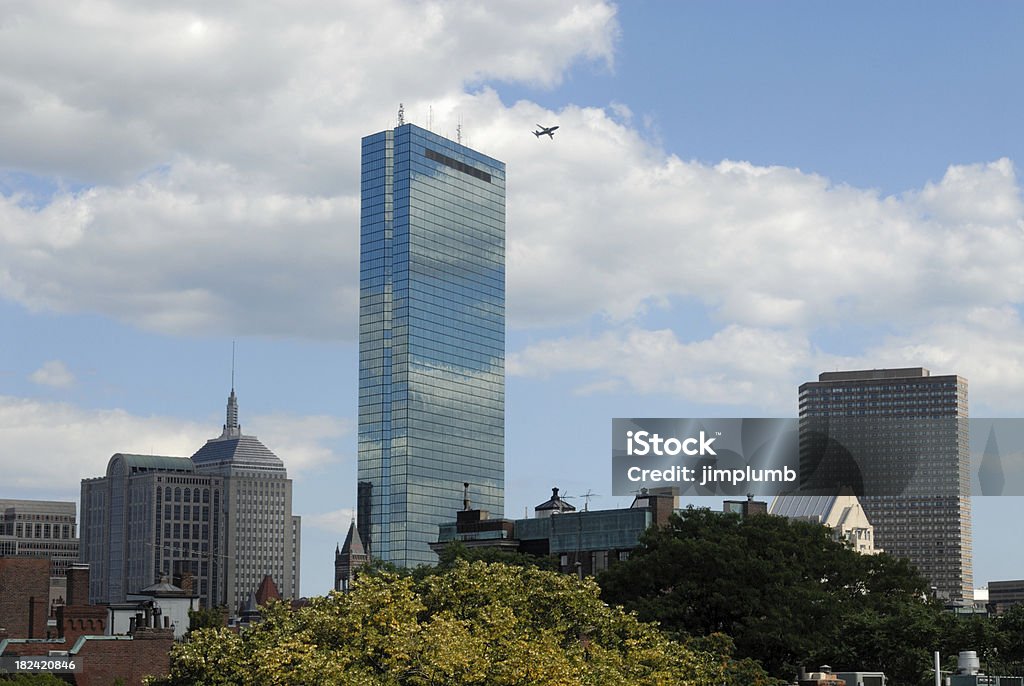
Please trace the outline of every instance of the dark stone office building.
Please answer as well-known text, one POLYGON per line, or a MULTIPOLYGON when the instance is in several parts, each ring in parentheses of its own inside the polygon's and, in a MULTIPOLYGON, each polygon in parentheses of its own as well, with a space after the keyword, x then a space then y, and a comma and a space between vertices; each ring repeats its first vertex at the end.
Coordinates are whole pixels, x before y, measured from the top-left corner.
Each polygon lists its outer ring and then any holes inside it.
POLYGON ((972 602, 973 594, 967 379, 954 375, 932 376, 928 370, 920 367, 821 373, 817 381, 802 384, 799 389, 801 488, 834 494, 846 488, 858 496, 865 513, 874 527, 875 545, 893 556, 908 558, 929 579, 937 596, 950 603, 972 602))

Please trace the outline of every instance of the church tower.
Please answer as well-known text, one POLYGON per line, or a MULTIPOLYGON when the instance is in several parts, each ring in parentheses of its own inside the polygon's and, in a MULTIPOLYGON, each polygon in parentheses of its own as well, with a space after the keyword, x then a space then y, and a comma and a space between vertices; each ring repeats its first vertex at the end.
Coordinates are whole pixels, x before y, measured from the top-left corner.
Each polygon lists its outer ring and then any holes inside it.
POLYGON ((366 551, 354 520, 353 519, 344 543, 339 550, 336 546, 335 565, 335 577, 334 588, 339 591, 348 592, 359 568, 369 563, 371 557, 366 551))

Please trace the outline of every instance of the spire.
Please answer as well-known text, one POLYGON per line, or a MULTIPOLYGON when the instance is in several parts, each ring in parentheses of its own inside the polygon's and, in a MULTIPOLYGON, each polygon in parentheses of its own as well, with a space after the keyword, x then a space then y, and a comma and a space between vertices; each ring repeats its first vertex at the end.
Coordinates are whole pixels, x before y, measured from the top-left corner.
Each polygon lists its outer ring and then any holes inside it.
POLYGON ((224 437, 236 437, 240 435, 240 426, 238 422, 238 407, 237 398, 234 389, 232 388, 227 402, 226 423, 224 426, 224 437))
POLYGON ((350 525, 349 530, 341 549, 341 555, 365 555, 365 549, 357 528, 354 518, 350 525))
POLYGON ((238 405, 234 387, 235 365, 235 345, 233 341, 232 348, 231 389, 227 404, 226 417, 226 422, 223 428, 222 438, 235 438, 241 436, 241 428, 238 419, 238 405))

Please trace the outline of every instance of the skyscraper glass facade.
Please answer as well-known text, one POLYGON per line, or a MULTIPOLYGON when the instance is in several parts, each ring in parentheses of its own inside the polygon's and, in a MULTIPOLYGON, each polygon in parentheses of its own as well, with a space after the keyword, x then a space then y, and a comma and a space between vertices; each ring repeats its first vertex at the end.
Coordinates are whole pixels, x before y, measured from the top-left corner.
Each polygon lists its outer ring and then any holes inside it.
POLYGON ((503 511, 504 470, 505 164, 413 125, 403 125, 362 139, 361 218, 358 522, 361 537, 374 557, 409 566, 437 561, 427 544, 438 539, 438 527, 463 506, 463 484, 469 482, 474 506, 500 516, 503 511))

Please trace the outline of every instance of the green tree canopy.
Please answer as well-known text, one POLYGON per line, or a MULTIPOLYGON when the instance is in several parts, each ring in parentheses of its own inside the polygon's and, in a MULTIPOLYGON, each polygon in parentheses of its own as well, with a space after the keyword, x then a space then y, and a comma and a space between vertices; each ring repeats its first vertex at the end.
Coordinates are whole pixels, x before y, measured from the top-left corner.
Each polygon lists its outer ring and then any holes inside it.
POLYGON ((519 567, 532 567, 552 571, 558 571, 558 562, 556 557, 551 555, 543 556, 501 550, 495 547, 470 547, 459 541, 454 541, 449 543, 438 553, 439 561, 436 566, 422 566, 415 569, 414 574, 420 577, 449 570, 460 560, 471 562, 481 561, 489 563, 496 562, 519 567))
POLYGON ((721 632, 733 637, 738 655, 758 659, 773 676, 791 679, 800 666, 814 667, 824 663, 848 670, 886 671, 889 677, 903 683, 916 683, 923 678, 942 634, 941 608, 925 599, 928 585, 909 563, 885 555, 863 556, 834 540, 828 528, 766 515, 742 517, 692 508, 672 517, 667 526, 648 531, 630 559, 609 569, 598 578, 606 600, 637 612, 641 620, 655 621, 678 638, 721 632))
POLYGON ((774 684, 755 662, 732 659, 730 639, 721 636, 688 645, 669 640, 655 627, 602 602, 596 583, 534 568, 454 560, 449 570, 420 579, 381 572, 360 577, 350 594, 332 593, 294 611, 279 602, 266 607, 264 621, 238 634, 222 629, 197 630, 190 641, 173 648, 170 675, 153 683, 168 686, 200 684, 305 684, 424 685, 651 684, 687 684, 702 686, 774 684))
POLYGON ((190 609, 188 612, 189 620, 189 631, 194 631, 204 628, 214 628, 225 627, 227 624, 228 610, 224 605, 219 607, 209 608, 190 609))

